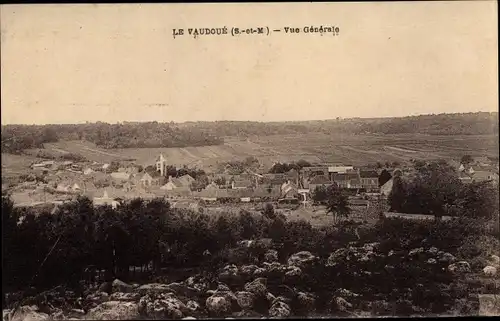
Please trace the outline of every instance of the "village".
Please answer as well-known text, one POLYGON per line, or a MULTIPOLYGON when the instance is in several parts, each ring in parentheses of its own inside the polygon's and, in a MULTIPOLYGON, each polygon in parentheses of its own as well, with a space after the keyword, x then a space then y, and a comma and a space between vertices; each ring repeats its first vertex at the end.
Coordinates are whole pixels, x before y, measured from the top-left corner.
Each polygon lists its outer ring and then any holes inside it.
MULTIPOLYGON (((358 167, 344 164, 306 164, 299 168, 293 168, 282 173, 270 173, 270 169, 258 164, 258 159, 252 158, 257 165, 245 168, 236 174, 230 170, 230 164, 221 167, 219 171, 206 173, 202 170, 191 170, 170 165, 167 158, 162 153, 145 168, 132 162, 117 162, 107 163, 48 160, 33 164, 27 170, 29 174, 23 176, 17 184, 3 184, 2 189, 8 189, 16 206, 49 206, 55 211, 58 205, 74 200, 79 196, 85 196, 92 200, 95 206, 108 204, 115 208, 122 201, 139 197, 144 199, 163 198, 171 203, 171 207, 197 210, 201 207, 212 207, 227 204, 234 208, 259 208, 265 203, 272 203, 277 209, 281 208, 290 210, 309 206, 314 203, 312 195, 318 186, 329 186, 333 184, 342 189, 349 197, 349 205, 353 208, 363 209, 387 198, 392 189, 393 177, 399 175, 410 175, 415 169, 411 166, 402 166, 398 164, 386 164, 377 168, 373 166, 358 167)), ((453 160, 447 162, 456 169, 459 180, 465 183, 488 181, 498 182, 498 162, 485 157, 477 157, 465 163, 453 160)))

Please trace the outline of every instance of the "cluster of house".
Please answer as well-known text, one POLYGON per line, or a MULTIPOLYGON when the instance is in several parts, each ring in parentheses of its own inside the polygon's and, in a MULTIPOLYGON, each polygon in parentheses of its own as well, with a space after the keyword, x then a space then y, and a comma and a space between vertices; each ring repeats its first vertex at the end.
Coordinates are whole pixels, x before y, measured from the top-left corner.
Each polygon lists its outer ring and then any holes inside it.
MULTIPOLYGON (((239 175, 232 175, 224 173, 211 174, 208 176, 209 184, 199 190, 192 189, 195 179, 189 175, 178 177, 167 176, 167 159, 160 154, 151 170, 142 170, 132 163, 111 171, 110 164, 100 164, 95 162, 91 164, 77 164, 70 161, 61 162, 49 161, 31 165, 34 172, 43 172, 46 181, 42 191, 49 191, 53 194, 60 194, 59 200, 77 195, 84 195, 94 200, 95 205, 110 204, 114 206, 121 200, 139 197, 146 198, 164 197, 173 200, 201 200, 205 202, 249 202, 270 201, 290 203, 308 202, 317 186, 335 185, 356 195, 362 194, 386 197, 392 191, 393 178, 380 182, 381 169, 356 168, 352 165, 336 164, 325 164, 302 168, 300 171, 293 169, 285 173, 259 173, 249 170, 239 175)), ((475 162, 471 165, 457 165, 460 179, 465 182, 484 180, 498 180, 498 170, 488 169, 491 164, 475 162)), ((393 176, 395 170, 386 169, 393 176)))
POLYGON ((498 183, 499 179, 499 173, 498 163, 494 164, 488 158, 484 157, 475 158, 473 162, 465 164, 461 163, 458 167, 458 171, 459 179, 464 183, 468 183, 490 181, 498 183))

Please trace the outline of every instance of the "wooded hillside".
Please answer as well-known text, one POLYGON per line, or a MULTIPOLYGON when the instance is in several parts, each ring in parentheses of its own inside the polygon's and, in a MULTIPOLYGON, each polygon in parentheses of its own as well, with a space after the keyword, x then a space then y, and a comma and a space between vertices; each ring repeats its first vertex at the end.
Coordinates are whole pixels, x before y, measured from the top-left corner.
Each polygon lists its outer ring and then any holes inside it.
POLYGON ((2 140, 2 151, 7 152, 15 152, 30 148, 42 148, 44 143, 55 142, 59 140, 87 140, 103 148, 181 147, 196 146, 218 145, 224 143, 223 137, 234 136, 243 137, 256 136, 298 134, 304 134, 314 132, 324 133, 375 134, 403 134, 414 133, 434 135, 471 135, 498 134, 498 113, 479 112, 479 113, 427 115, 398 118, 357 118, 314 121, 276 122, 254 122, 232 121, 169 123, 147 122, 142 123, 134 122, 126 122, 119 124, 110 124, 101 122, 69 125, 3 125, 1 130, 2 140))

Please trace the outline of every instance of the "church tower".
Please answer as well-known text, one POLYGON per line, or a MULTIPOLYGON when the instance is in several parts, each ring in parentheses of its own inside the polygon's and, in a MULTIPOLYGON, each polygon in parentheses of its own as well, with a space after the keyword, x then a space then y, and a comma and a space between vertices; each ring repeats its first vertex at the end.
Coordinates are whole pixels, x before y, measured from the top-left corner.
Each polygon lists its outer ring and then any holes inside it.
POLYGON ((162 177, 165 176, 166 169, 166 165, 167 167, 165 156, 164 158, 163 154, 159 154, 161 155, 157 158, 156 165, 156 170, 159 171, 162 177))

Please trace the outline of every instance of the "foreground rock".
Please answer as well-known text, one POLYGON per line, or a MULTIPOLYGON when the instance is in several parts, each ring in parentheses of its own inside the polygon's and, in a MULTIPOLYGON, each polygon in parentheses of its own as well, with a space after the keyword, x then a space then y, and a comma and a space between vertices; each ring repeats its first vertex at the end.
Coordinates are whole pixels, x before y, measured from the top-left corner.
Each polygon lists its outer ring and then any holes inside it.
POLYGON ((264 256, 265 261, 268 262, 277 262, 278 260, 278 252, 275 250, 267 250, 267 251, 264 256))
POLYGON ((471 272, 471 268, 469 263, 465 261, 459 261, 448 266, 448 270, 453 273, 467 273, 471 272))
POLYGON ((240 291, 236 293, 236 295, 237 301, 239 306, 244 310, 249 310, 253 309, 254 306, 255 296, 253 293, 246 291, 240 291))
POLYGON ((273 303, 270 308, 269 311, 269 317, 276 318, 285 318, 291 315, 291 307, 280 298, 277 298, 273 303))
POLYGON ((144 317, 151 319, 180 319, 192 311, 172 293, 161 294, 150 294, 142 297, 139 302, 138 307, 138 312, 144 317))
MULTIPOLYGON (((38 306, 34 305, 35 306, 22 306, 17 309, 14 314, 15 315, 10 315, 10 321, 42 321, 49 320, 49 315, 45 313, 40 312, 38 306)), ((5 316, 4 314, 4 320, 6 316, 9 319, 9 315, 5 316)))
POLYGON ((487 266, 483 269, 483 273, 488 276, 495 276, 497 273, 497 268, 493 266, 487 266))
POLYGON ((156 283, 152 283, 148 284, 142 285, 135 290, 141 295, 145 295, 149 293, 163 293, 170 292, 170 288, 166 284, 156 283))
POLYGON ((90 310, 85 319, 96 320, 114 320, 131 319, 135 319, 139 317, 138 306, 137 304, 132 302, 112 301, 105 302, 90 310))
POLYGON ((244 286, 245 291, 253 293, 255 296, 260 297, 266 297, 268 292, 267 289, 267 280, 264 278, 258 278, 253 281, 246 284, 244 286))
POLYGON ((116 279, 112 282, 111 286, 111 290, 113 293, 118 292, 124 293, 128 293, 132 292, 133 288, 133 286, 126 283, 118 279, 116 279))
POLYGON ((109 298, 109 300, 114 301, 120 301, 133 302, 137 302, 140 300, 141 296, 139 293, 128 293, 116 292, 110 295, 109 298))
POLYGON ((226 297, 222 295, 215 294, 206 299, 206 307, 209 313, 209 316, 214 317, 219 317, 224 316, 230 314, 231 310, 231 303, 230 301, 226 299, 226 297))
POLYGON ((287 262, 289 264, 287 265, 296 266, 300 268, 304 268, 313 263, 316 261, 317 257, 313 255, 308 251, 301 251, 290 256, 287 262))

